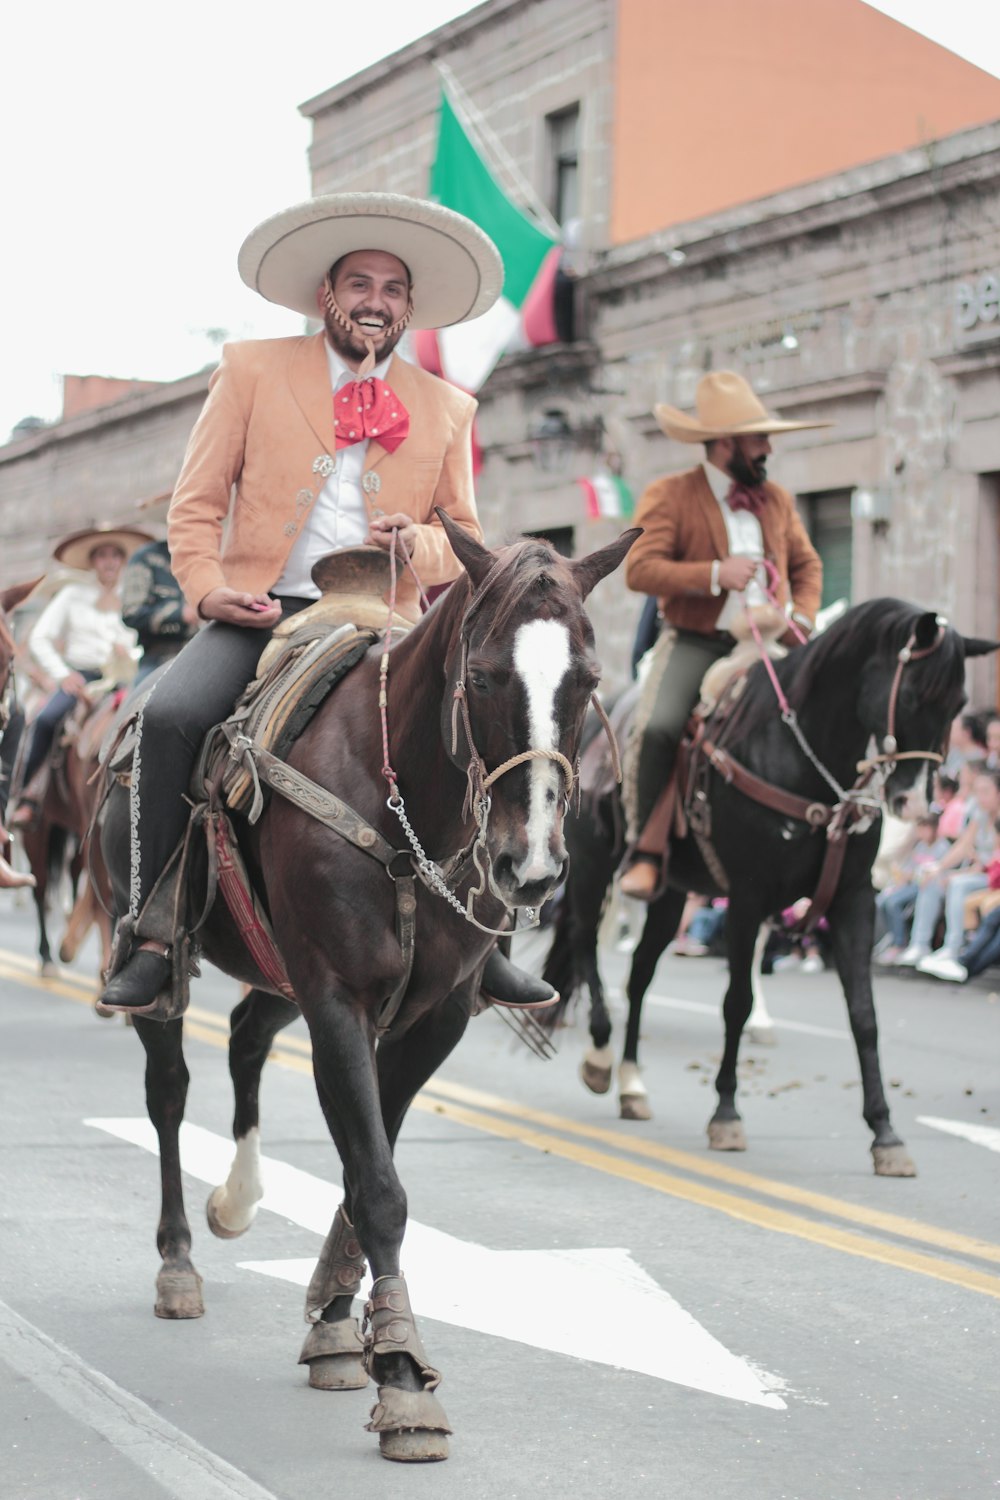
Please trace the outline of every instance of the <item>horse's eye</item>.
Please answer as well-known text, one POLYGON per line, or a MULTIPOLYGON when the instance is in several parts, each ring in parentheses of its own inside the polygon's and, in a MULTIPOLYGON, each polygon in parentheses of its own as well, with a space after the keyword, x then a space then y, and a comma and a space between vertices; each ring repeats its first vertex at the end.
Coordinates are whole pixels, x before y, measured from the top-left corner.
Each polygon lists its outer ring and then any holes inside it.
POLYGON ((480 692, 489 692, 489 682, 485 674, 481 672, 471 672, 469 679, 473 688, 480 692))

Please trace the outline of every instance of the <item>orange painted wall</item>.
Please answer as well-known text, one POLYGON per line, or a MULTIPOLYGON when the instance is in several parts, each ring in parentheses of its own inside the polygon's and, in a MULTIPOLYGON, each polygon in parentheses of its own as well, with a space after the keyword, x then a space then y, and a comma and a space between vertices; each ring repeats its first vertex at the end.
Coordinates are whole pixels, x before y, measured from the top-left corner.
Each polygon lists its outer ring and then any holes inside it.
POLYGON ((1000 117, 1000 81, 857 0, 619 0, 611 236, 618 243, 857 165, 1000 117))

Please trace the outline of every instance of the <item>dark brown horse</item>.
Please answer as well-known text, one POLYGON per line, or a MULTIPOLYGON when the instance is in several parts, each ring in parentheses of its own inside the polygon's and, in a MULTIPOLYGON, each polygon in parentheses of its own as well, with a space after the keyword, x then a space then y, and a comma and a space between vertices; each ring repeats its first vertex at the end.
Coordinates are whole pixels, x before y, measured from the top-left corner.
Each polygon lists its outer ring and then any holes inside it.
MULTIPOLYGON (((242 843, 267 908, 298 1004, 269 992, 218 901, 203 932, 204 953, 223 970, 254 987, 232 1014, 230 1064, 235 1090, 236 1159, 230 1177, 208 1200, 212 1231, 229 1238, 248 1229, 258 1197, 258 1084, 272 1039, 301 1010, 310 1029, 318 1096, 343 1166, 345 1191, 306 1299, 313 1325, 302 1354, 314 1386, 330 1389, 363 1386, 372 1375, 380 1391, 370 1424, 386 1457, 407 1460, 445 1457, 449 1428, 433 1392, 440 1378, 423 1351, 399 1268, 407 1201, 393 1162, 393 1146, 413 1097, 460 1040, 476 1004, 480 974, 497 930, 517 907, 537 907, 562 879, 565 857, 562 831, 584 717, 599 675, 583 601, 593 586, 620 563, 637 532, 572 563, 541 542, 523 542, 492 554, 441 515, 453 548, 468 571, 390 653, 388 675, 388 761, 399 775, 399 802, 388 805, 379 714, 380 649, 372 651, 325 702, 289 757, 291 765, 352 807, 372 832, 400 852, 390 868, 278 795, 242 843), (385 1005, 407 975, 393 876, 410 877, 417 866, 415 955, 399 1008, 386 1030, 385 1005), (374 1277, 365 1350, 352 1308, 366 1256, 374 1277), (481 858, 459 860, 444 896, 433 870, 475 843, 481 858), (464 918, 470 890, 481 885, 472 923, 464 918)), ((182 1194, 177 1141, 187 1087, 180 1023, 134 1020, 147 1055, 147 1105, 160 1141, 162 1196, 157 1314, 192 1318, 203 1311, 182 1194)), ((107 804, 103 839, 119 912, 128 900, 128 808, 118 787, 107 804)))
MULTIPOLYGON (((667 889, 649 906, 627 985, 629 1012, 619 1080, 622 1118, 646 1119, 650 1113, 638 1063, 642 1003, 660 957, 677 931, 687 891, 718 895, 728 886, 727 937, 729 984, 723 1004, 725 1046, 716 1081, 718 1103, 708 1127, 710 1148, 744 1151, 747 1141, 736 1105, 738 1051, 753 1003, 751 967, 762 923, 804 897, 816 896, 828 846, 822 816, 854 799, 867 812, 843 837, 844 863, 828 908, 833 954, 844 993, 861 1072, 864 1118, 870 1128, 875 1172, 884 1176, 912 1176, 916 1170, 891 1121, 881 1075, 870 963, 875 909, 870 873, 879 843, 882 804, 898 814, 907 791, 927 778, 928 764, 942 750, 950 723, 964 702, 965 660, 997 649, 996 643, 964 638, 935 615, 894 599, 875 599, 858 606, 774 667, 790 712, 781 714, 774 683, 761 662, 753 667, 726 732, 725 753, 764 781, 790 795, 783 811, 749 796, 722 758, 709 765, 694 809, 711 838, 699 840, 696 828, 672 842, 667 889), (874 744, 878 750, 865 791, 854 792, 858 769, 874 744)), ((612 1079, 611 1027, 597 961, 597 933, 608 890, 623 854, 617 787, 566 827, 571 869, 544 975, 569 1003, 576 990, 589 991, 591 1047, 584 1061, 584 1081, 596 1092, 606 1092, 612 1079)))
POLYGON ((72 893, 72 906, 59 947, 59 961, 70 964, 91 927, 97 925, 101 946, 100 972, 109 964, 111 931, 107 908, 110 903, 110 887, 99 848, 90 853, 88 834, 99 790, 95 780, 101 739, 114 718, 115 695, 109 694, 92 703, 82 702, 72 710, 57 738, 52 754, 53 762, 35 820, 21 831, 21 839, 35 882, 33 893, 39 930, 39 956, 42 975, 55 973, 48 933, 48 920, 52 895, 66 879, 72 893))

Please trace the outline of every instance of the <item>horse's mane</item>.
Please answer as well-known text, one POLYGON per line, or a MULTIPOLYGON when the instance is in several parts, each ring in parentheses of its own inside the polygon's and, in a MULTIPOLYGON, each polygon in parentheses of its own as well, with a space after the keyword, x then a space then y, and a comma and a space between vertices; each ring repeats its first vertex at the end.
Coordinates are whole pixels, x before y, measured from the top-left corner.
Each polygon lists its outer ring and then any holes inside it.
POLYGON ((565 612, 565 606, 556 597, 561 581, 558 574, 565 571, 565 561, 548 541, 537 539, 527 539, 499 549, 497 553, 498 570, 485 590, 472 600, 468 615, 477 614, 488 605, 492 613, 491 629, 501 634, 528 595, 534 593, 545 594, 552 614, 558 617, 565 612))
MULTIPOLYGON (((855 606, 803 647, 792 650, 787 657, 773 664, 779 681, 791 707, 798 711, 823 677, 848 668, 857 671, 862 662, 874 656, 895 657, 907 641, 925 610, 895 598, 881 597, 855 606)), ((745 736, 776 715, 775 689, 762 663, 757 663, 749 672, 744 691, 732 713, 731 732, 745 736)), ((916 664, 920 670, 922 696, 932 700, 944 696, 961 676, 962 650, 960 638, 954 630, 946 630, 939 648, 916 664)))

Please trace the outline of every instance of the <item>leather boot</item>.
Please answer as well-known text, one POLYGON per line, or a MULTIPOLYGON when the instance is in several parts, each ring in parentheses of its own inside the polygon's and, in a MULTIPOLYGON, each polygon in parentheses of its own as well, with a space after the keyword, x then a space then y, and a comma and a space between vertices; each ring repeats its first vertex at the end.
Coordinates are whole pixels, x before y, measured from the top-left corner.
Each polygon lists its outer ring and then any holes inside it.
POLYGON ((99 1004, 109 1010, 138 1015, 147 1015, 156 1020, 160 995, 171 990, 173 968, 171 958, 151 950, 138 948, 125 965, 106 986, 99 999, 99 1004))
POLYGON ((660 883, 661 871, 661 862, 652 856, 639 854, 620 878, 620 890, 623 895, 649 903, 656 894, 660 883))
POLYGON ((555 1004, 560 998, 558 992, 545 981, 528 974, 511 963, 495 946, 487 959, 481 983, 481 991, 491 1003, 506 1007, 525 1009, 539 1009, 555 1004))

